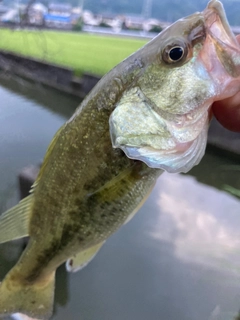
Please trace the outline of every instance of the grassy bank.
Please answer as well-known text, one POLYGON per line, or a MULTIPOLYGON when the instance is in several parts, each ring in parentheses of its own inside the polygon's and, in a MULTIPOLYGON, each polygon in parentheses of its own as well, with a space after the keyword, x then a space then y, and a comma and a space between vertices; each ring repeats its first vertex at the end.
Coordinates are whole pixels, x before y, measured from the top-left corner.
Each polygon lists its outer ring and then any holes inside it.
POLYGON ((83 72, 90 72, 103 75, 121 61, 146 43, 146 40, 142 40, 127 38, 95 35, 80 33, 73 33, 49 31, 29 31, 0 29, 0 49, 8 50, 14 52, 44 60, 50 62, 73 68, 76 74, 80 74, 83 72))

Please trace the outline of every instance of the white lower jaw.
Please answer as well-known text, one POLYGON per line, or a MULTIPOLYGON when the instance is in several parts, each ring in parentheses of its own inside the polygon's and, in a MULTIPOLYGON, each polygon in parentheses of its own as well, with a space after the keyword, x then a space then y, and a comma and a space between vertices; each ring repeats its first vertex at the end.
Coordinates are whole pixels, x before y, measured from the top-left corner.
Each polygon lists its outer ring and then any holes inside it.
MULTIPOLYGON (((166 150, 159 148, 155 148, 150 145, 146 145, 132 146, 128 144, 115 144, 113 140, 113 147, 122 149, 126 155, 129 159, 139 160, 147 164, 149 167, 161 169, 171 173, 187 172, 194 166, 198 164, 204 155, 207 141, 207 136, 209 124, 208 112, 206 111, 204 116, 200 119, 198 125, 195 124, 196 133, 196 137, 190 136, 189 140, 179 142, 181 141, 175 139, 175 147, 172 149, 166 150), (201 121, 204 119, 204 122, 201 121)), ((194 131, 194 126, 190 129, 194 131)), ((114 140, 117 141, 118 139, 114 140)))
POLYGON ((204 128, 201 132, 196 139, 188 144, 185 144, 186 150, 176 151, 176 150, 167 152, 162 150, 158 150, 148 146, 139 148, 127 146, 122 146, 120 147, 125 153, 129 158, 142 161, 152 168, 162 169, 170 173, 188 172, 192 167, 198 164, 204 155, 207 141, 208 124, 207 121, 204 128))
POLYGON ((172 121, 167 123, 168 130, 170 131, 176 142, 179 146, 181 149, 181 144, 187 143, 191 142, 197 138, 200 132, 204 129, 205 125, 208 121, 209 117, 209 113, 208 111, 212 103, 213 102, 209 100, 201 106, 194 110, 189 113, 190 114, 183 115, 177 120, 181 122, 181 125, 177 122, 172 121))

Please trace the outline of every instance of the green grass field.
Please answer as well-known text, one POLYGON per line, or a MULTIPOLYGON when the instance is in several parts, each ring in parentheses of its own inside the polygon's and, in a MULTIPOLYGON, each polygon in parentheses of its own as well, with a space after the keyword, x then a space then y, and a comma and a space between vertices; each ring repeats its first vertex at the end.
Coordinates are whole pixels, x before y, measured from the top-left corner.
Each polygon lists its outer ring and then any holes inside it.
POLYGON ((145 44, 148 41, 128 38, 95 35, 80 33, 75 33, 48 31, 31 31, 0 29, 0 48, 27 56, 33 57, 50 62, 73 68, 76 74, 80 74, 84 72, 88 72, 95 73, 99 75, 103 75, 125 58, 145 44))

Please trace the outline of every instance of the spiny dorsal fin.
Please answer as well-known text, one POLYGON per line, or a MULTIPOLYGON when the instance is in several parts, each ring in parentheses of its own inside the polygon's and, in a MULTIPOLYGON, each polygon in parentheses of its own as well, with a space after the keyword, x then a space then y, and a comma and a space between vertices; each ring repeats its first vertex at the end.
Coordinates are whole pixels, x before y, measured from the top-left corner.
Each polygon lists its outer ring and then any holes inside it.
POLYGON ((93 259, 100 249, 105 242, 106 241, 104 241, 100 243, 83 251, 80 252, 71 258, 67 260, 66 264, 66 268, 68 272, 76 272, 82 269, 83 268, 93 259))
POLYGON ((8 210, 0 216, 0 243, 2 243, 16 239, 18 239, 29 235, 29 222, 30 218, 31 206, 33 198, 33 194, 28 196, 21 201, 15 206, 8 210))

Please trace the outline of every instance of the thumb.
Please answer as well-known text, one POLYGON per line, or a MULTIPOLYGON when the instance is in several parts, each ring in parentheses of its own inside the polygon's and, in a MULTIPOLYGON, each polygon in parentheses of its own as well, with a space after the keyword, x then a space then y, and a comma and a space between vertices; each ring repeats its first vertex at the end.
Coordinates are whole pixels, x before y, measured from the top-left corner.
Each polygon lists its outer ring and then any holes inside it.
MULTIPOLYGON (((212 110, 214 115, 219 122, 226 128, 232 131, 240 132, 240 92, 235 95, 235 96, 219 101, 215 102, 212 107, 212 110)), ((239 43, 240 43, 240 35, 237 35, 236 38, 239 43)))

